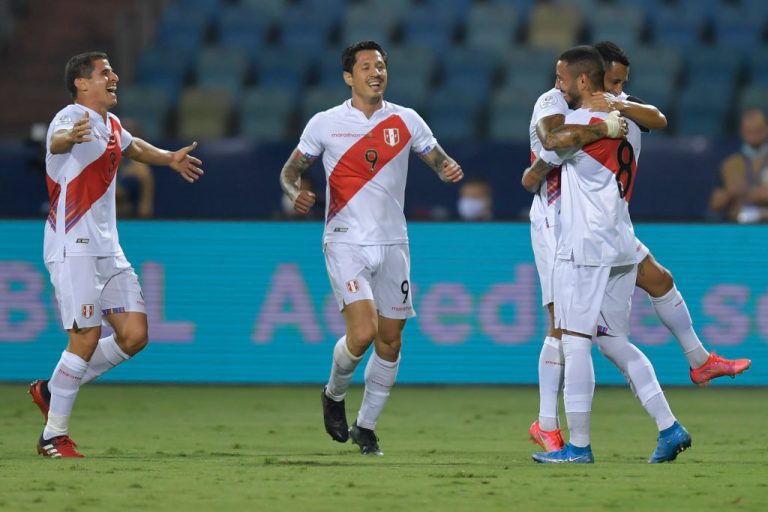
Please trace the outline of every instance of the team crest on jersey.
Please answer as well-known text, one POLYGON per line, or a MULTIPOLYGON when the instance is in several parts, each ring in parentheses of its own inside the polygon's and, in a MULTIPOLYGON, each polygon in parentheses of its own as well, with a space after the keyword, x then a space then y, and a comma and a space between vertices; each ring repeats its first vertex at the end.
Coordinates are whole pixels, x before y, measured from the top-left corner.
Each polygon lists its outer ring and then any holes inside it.
POLYGON ((82 307, 82 316, 87 319, 89 319, 93 316, 94 310, 94 305, 92 304, 83 304, 82 307))
POLYGON ((383 130, 384 138, 385 143, 390 146, 394 147, 398 144, 400 140, 399 129, 397 128, 388 128, 383 130))
POLYGON ((359 284, 357 280, 351 280, 346 283, 347 290, 351 293, 356 293, 359 289, 359 284))
POLYGON ((556 102, 556 97, 552 94, 550 94, 541 99, 540 103, 540 107, 542 108, 546 108, 552 105, 556 102))

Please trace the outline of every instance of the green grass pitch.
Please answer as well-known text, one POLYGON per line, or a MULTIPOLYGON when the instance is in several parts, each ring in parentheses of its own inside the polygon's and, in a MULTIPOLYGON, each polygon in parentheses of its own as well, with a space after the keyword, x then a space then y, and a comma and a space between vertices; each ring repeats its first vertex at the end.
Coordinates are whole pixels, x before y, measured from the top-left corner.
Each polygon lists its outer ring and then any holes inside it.
MULTIPOLYGON (((597 511, 726 511, 768 510, 768 442, 764 433, 768 418, 765 389, 672 388, 666 392, 674 411, 693 436, 693 447, 671 464, 649 465, 645 462, 655 446, 656 428, 627 388, 597 388, 593 414, 592 440, 596 463, 591 466, 539 466, 529 459, 535 448, 527 439, 527 429, 537 412, 537 390, 532 387, 396 387, 378 426, 384 457, 362 457, 351 444, 333 443, 323 430, 319 387, 212 387, 91 385, 82 389, 70 428, 86 460, 50 460, 36 455, 34 447, 43 420, 21 383, 0 385, 0 511, 195 511, 199 510, 310 511, 597 511)), ((351 421, 361 399, 361 389, 355 386, 348 398, 348 415, 351 421)))

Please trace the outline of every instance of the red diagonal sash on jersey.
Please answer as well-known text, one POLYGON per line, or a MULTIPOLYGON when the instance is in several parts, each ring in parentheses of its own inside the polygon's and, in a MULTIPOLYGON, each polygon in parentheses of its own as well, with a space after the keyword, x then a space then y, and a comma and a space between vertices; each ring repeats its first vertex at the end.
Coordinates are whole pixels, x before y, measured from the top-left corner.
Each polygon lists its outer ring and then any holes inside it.
POLYGON ((327 221, 335 217, 346 205, 357 192, 361 189, 388 163, 407 146, 411 138, 411 133, 399 115, 392 115, 377 125, 348 149, 346 153, 341 157, 331 173, 329 179, 330 201, 328 208, 327 221))
POLYGON ((53 180, 46 174, 46 181, 49 198, 49 214, 47 219, 53 231, 56 231, 56 226, 58 202, 61 190, 61 186, 53 180))
MULTIPOLYGON (((589 155, 617 176, 617 180, 624 192, 624 199, 628 202, 630 201, 634 185, 636 173, 636 161, 634 157, 634 151, 630 143, 624 139, 614 139, 604 138, 583 147, 583 151, 589 155)), ((604 120, 592 117, 589 124, 594 124, 602 122, 604 120)))
MULTIPOLYGON (((551 169, 546 176, 547 190, 547 205, 550 205, 560 197, 561 193, 561 178, 562 166, 556 166, 551 169)), ((531 158, 531 164, 533 164, 537 157, 532 150, 530 154, 531 158)))
POLYGON ((121 147, 121 128, 118 122, 111 118, 111 135, 104 153, 98 158, 87 166, 78 176, 67 185, 67 201, 65 209, 65 231, 69 232, 98 199, 105 194, 115 177, 116 171, 120 163, 122 154, 121 147))

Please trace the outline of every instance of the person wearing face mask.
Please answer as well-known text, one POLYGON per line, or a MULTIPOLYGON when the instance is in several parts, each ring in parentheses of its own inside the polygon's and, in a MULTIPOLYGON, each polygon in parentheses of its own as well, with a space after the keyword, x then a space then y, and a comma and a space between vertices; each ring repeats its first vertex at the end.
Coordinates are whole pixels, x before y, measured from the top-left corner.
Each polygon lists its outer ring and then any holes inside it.
POLYGON ((488 221, 493 220, 493 214, 492 210, 493 204, 492 191, 489 183, 484 178, 473 178, 465 181, 459 190, 459 198, 457 204, 457 208, 460 219, 464 221, 488 221))
POLYGON ((768 222, 768 125, 764 112, 758 109, 751 109, 742 113, 740 131, 742 145, 741 149, 724 160, 720 171, 722 184, 714 190, 710 199, 710 210, 723 219, 743 223, 768 222))

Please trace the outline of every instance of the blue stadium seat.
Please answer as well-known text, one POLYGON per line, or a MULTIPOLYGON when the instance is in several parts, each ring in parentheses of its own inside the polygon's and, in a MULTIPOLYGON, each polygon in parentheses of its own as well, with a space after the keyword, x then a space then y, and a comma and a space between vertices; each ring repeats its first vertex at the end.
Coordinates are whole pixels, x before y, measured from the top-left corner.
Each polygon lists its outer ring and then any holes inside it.
POLYGON ((163 90, 173 104, 177 100, 181 88, 184 83, 191 68, 191 59, 194 55, 177 49, 153 46, 144 49, 140 55, 136 73, 137 81, 142 84, 163 90))
POLYGON ((527 97, 514 91, 496 93, 490 103, 488 109, 489 125, 487 134, 491 140, 509 142, 529 142, 529 127, 535 100, 539 97, 527 97))
POLYGON ((750 82, 754 84, 768 85, 768 58, 765 57, 768 55, 768 45, 756 46, 752 51, 751 51, 746 54, 747 71, 750 82))
POLYGON ((726 48, 714 46, 699 49, 690 53, 687 57, 688 77, 688 84, 699 84, 703 83, 718 87, 724 95, 731 94, 736 82, 742 71, 744 62, 742 54, 726 48))
POLYGON ((466 26, 466 43, 469 48, 480 49, 494 52, 500 55, 512 44, 518 24, 518 14, 513 6, 496 3, 487 3, 474 6, 471 11, 466 26))
POLYGON ((391 40, 391 30, 384 24, 366 24, 347 22, 346 20, 341 30, 341 42, 340 46, 346 46, 360 41, 371 40, 375 41, 381 45, 385 50, 390 46, 391 40))
POLYGON ((210 140, 224 137, 228 132, 228 128, 233 106, 233 99, 224 91, 215 89, 189 88, 183 92, 178 111, 178 128, 179 136, 185 139, 198 140, 210 140))
POLYGON ((719 46, 735 50, 751 50, 761 45, 763 29, 766 23, 766 15, 754 15, 745 8, 733 8, 723 9, 719 12, 714 24, 714 42, 719 46))
POLYGON ((432 94, 432 89, 424 79, 418 75, 402 74, 398 74, 390 77, 385 95, 386 99, 400 105, 420 111, 424 110, 428 97, 432 94))
POLYGON ((428 84, 432 82, 437 66, 437 60, 435 55, 435 51, 428 47, 398 46, 388 50, 388 68, 390 81, 398 80, 407 74, 428 84))
POLYGON ((231 6, 222 10, 218 18, 218 26, 219 42, 220 46, 243 48, 253 55, 264 45, 273 22, 272 15, 266 11, 248 7, 231 6))
POLYGON ((330 26, 330 22, 321 20, 313 20, 310 24, 304 16, 297 17, 289 14, 282 22, 280 29, 282 46, 293 51, 300 50, 318 51, 324 49, 328 44, 330 26))
POLYGON ((672 83, 676 81, 683 69, 683 62, 679 51, 674 48, 652 47, 642 47, 632 51, 628 56, 631 64, 631 74, 630 79, 633 83, 639 78, 646 80, 656 80, 656 76, 663 75, 671 79, 672 83))
POLYGON ((664 5, 652 13, 651 28, 654 43, 659 46, 667 46, 685 50, 692 50, 700 45, 706 22, 706 14, 696 8, 679 5, 664 5))
POLYGON ((403 42, 408 45, 431 48, 439 53, 446 52, 452 47, 458 19, 453 17, 453 13, 445 11, 434 11, 423 6, 414 8, 405 21, 403 42))
POLYGON ((459 141, 472 140, 477 138, 477 121, 475 116, 469 116, 465 113, 448 110, 440 110, 430 114, 429 119, 429 125, 438 140, 450 140, 459 141))
POLYGON ((591 42, 610 41, 629 51, 638 45, 645 21, 643 13, 635 6, 604 5, 589 13, 587 19, 590 25, 591 42))
POLYGON ((543 49, 535 49, 523 47, 511 47, 504 56, 504 66, 501 90, 525 91, 527 97, 534 96, 534 100, 539 95, 554 86, 555 80, 555 68, 558 54, 554 51, 543 49))
POLYGON ((324 88, 335 86, 341 88, 347 87, 343 80, 343 71, 341 63, 341 51, 335 48, 326 51, 316 58, 314 62, 314 70, 313 77, 317 77, 317 85, 324 88))
POLYGON ((682 92, 678 100, 678 105, 673 128, 678 135, 694 135, 719 136, 723 133, 727 112, 731 111, 731 98, 724 95, 720 87, 715 84, 693 83, 682 92))
POLYGON ((426 7, 434 12, 443 12, 447 13, 448 17, 455 20, 459 20, 466 19, 470 12, 470 11, 474 9, 472 0, 421 0, 426 7))
POLYGON ((313 63, 313 54, 298 52, 292 53, 282 48, 273 48, 264 52, 258 56, 255 65, 258 78, 256 83, 263 88, 281 88, 292 94, 294 98, 298 99, 304 88, 308 73, 313 63))
POLYGON ((291 0, 239 0, 240 5, 243 7, 255 9, 262 11, 269 14, 271 20, 276 20, 281 19, 284 15, 291 0))
POLYGON ((130 118, 135 119, 141 127, 143 135, 152 140, 164 137, 169 114, 172 108, 171 99, 163 89, 135 84, 119 90, 118 109, 120 117, 124 120, 130 118))
POLYGON ((155 41, 158 46, 174 48, 191 53, 197 51, 201 44, 210 21, 209 14, 199 11, 187 11, 179 5, 173 4, 163 11, 156 30, 155 41))
POLYGON ((529 16, 531 10, 536 0, 490 0, 490 3, 496 5, 500 5, 512 7, 516 12, 519 20, 527 20, 529 16))
POLYGON ((267 89, 255 88, 245 92, 240 108, 240 117, 239 121, 240 135, 262 141, 282 140, 287 136, 294 112, 295 100, 289 93, 279 89, 267 89))
POLYGON ((442 69, 444 77, 443 84, 455 90, 465 90, 467 94, 479 95, 484 96, 488 94, 493 80, 500 67, 500 59, 496 54, 478 50, 458 49, 444 55, 442 69))
POLYGON ((741 91, 738 101, 738 111, 741 112, 753 108, 758 108, 763 110, 768 115, 768 85, 754 84, 747 87, 741 91))
POLYGON ((334 87, 313 88, 306 91, 302 98, 302 102, 300 106, 300 120, 303 126, 313 116, 317 113, 324 111, 339 105, 351 97, 349 89, 336 86, 334 87))
POLYGON ((221 6, 221 0, 174 0, 172 4, 175 7, 187 13, 191 16, 199 16, 207 18, 210 18, 216 15, 221 6))

